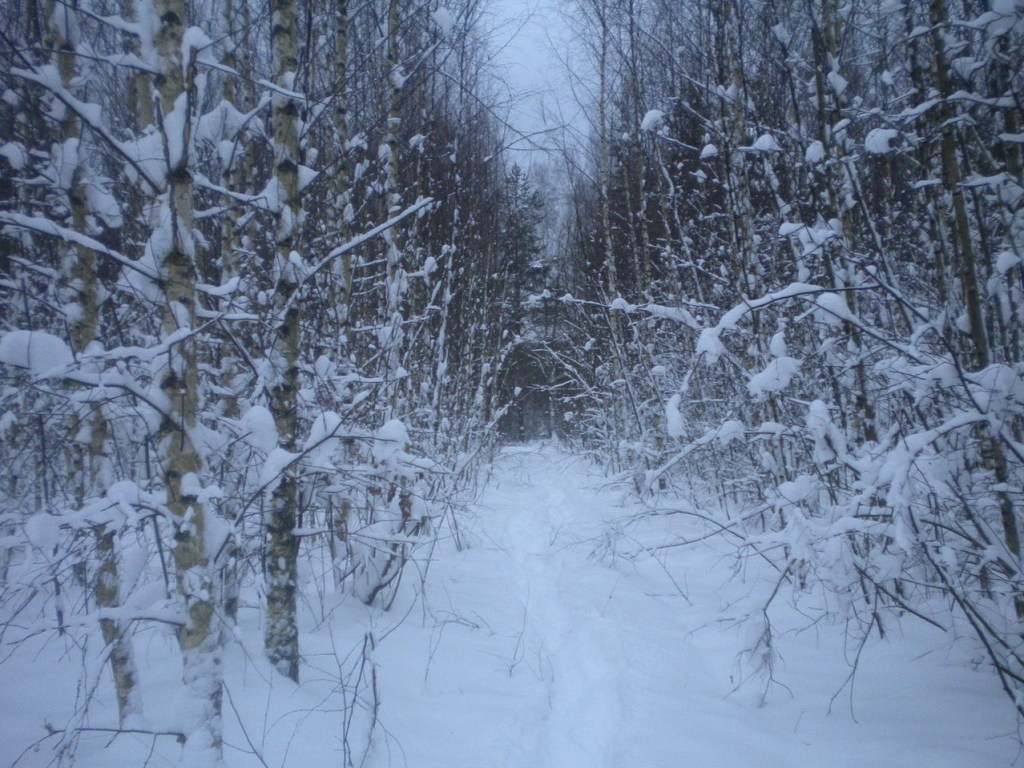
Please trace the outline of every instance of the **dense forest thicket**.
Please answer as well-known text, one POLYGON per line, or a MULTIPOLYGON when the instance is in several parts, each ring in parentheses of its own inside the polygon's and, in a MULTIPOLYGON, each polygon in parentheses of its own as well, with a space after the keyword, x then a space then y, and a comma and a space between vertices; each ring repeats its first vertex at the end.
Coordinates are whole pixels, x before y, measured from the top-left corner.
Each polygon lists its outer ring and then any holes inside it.
MULTIPOLYGON (((591 132, 548 163, 566 169, 567 199, 556 199, 509 159, 499 85, 490 72, 483 2, 404 0, 29 0, 0 7, 0 403, 0 637, 8 654, 42 631, 72 645, 98 622, 124 728, 141 712, 132 635, 146 621, 174 625, 190 710, 181 729, 184 766, 221 764, 222 654, 240 609, 259 611, 267 657, 282 676, 303 677, 298 614, 307 591, 335 590, 387 611, 412 557, 424 557, 439 533, 459 541, 458 505, 499 441, 553 435, 591 454, 657 514, 699 516, 743 556, 767 558, 778 573, 756 613, 754 657, 773 667, 771 603, 794 591, 820 594, 823 614, 847 621, 855 641, 917 619, 969 637, 1024 716, 1024 589, 1020 531, 1024 494, 1024 5, 1018 0, 623 0, 576 0, 563 7, 579 37, 572 64, 591 132)), ((362 648, 367 678, 356 700, 373 721, 372 632, 362 648)), ((75 729, 67 729, 57 752, 73 760, 75 729)))
POLYGON ((32 1, 3 7, 2 186, 3 394, 2 489, 4 643, 16 646, 41 621, 62 636, 79 632, 80 616, 99 616, 123 725, 139 712, 131 633, 145 619, 176 625, 185 679, 195 710, 183 732, 186 765, 220 760, 221 653, 244 590, 255 589, 264 618, 266 654, 281 674, 301 677, 297 619, 299 552, 328 550, 329 567, 315 581, 387 608, 412 550, 452 523, 448 504, 496 433, 495 367, 509 344, 524 253, 511 258, 524 178, 504 165, 494 86, 478 31, 480 6, 398 2, 45 2, 32 1))
POLYGON ((971 636, 1020 713, 1024 682, 1021 520, 1024 501, 1024 378, 1022 330, 1024 234, 1024 6, 1019 2, 781 0, 605 3, 578 2, 574 16, 586 42, 593 94, 590 153, 573 171, 562 331, 543 352, 559 362, 557 384, 574 396, 561 404, 566 430, 650 499, 654 513, 704 516, 746 556, 766 556, 777 569, 777 583, 766 588, 755 652, 770 672, 774 656, 769 604, 790 590, 820 593, 826 614, 849 622, 854 640, 886 631, 902 615, 971 636))

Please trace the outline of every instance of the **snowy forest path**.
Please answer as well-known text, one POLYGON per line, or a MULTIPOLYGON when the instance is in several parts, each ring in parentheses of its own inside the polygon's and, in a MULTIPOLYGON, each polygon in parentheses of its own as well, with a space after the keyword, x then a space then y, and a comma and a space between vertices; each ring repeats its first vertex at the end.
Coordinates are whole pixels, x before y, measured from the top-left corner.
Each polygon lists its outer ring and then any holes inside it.
POLYGON ((504 448, 496 457, 477 501, 459 519, 464 548, 433 559, 421 598, 422 623, 402 620, 377 654, 385 697, 380 720, 395 739, 381 765, 516 768, 673 768, 686 764, 693 744, 680 733, 680 723, 692 722, 710 732, 709 721, 694 713, 728 692, 711 681, 729 676, 688 641, 697 617, 658 565, 634 560, 635 548, 623 530, 639 511, 634 500, 584 459, 546 442, 504 448))
POLYGON ((500 453, 470 522, 471 545, 457 561, 439 562, 425 599, 445 632, 432 653, 430 679, 439 680, 451 670, 461 682, 453 721, 478 722, 481 732, 457 728, 462 760, 477 752, 491 755, 491 765, 513 768, 676 768, 686 756, 684 743, 673 744, 673 733, 690 705, 679 693, 679 681, 704 676, 699 654, 686 645, 682 597, 651 594, 653 583, 612 552, 617 522, 636 513, 623 499, 622 492, 585 461, 544 443, 507 448, 500 453), (454 623, 474 627, 468 634, 444 629, 454 623))
POLYGON ((780 639, 776 685, 755 673, 757 659, 745 652, 757 638, 756 607, 778 578, 756 560, 744 562, 744 579, 735 578, 736 557, 726 542, 701 537, 707 531, 686 515, 647 515, 625 488, 556 446, 540 443, 506 448, 498 454, 478 500, 459 520, 464 547, 433 558, 419 600, 389 614, 377 658, 383 696, 381 723, 390 736, 372 768, 480 768, 673 768, 697 764, 711 768, 831 768, 1007 766, 1016 752, 1011 723, 992 718, 989 700, 998 694, 987 679, 935 653, 929 627, 902 627, 900 642, 872 642, 859 673, 855 703, 849 695, 844 628, 811 621, 797 608, 775 605, 771 617, 780 639), (671 545, 682 537, 700 542, 684 549, 671 545))
POLYGON ((492 487, 487 500, 496 544, 507 551, 513 562, 512 575, 524 609, 523 653, 535 666, 546 694, 546 706, 523 713, 521 746, 510 755, 509 766, 529 764, 555 768, 620 766, 619 730, 624 717, 622 673, 627 649, 618 628, 603 613, 616 588, 615 573, 587 559, 601 531, 592 529, 608 499, 596 499, 585 478, 566 470, 566 461, 545 453, 507 452, 502 458, 515 467, 492 487))

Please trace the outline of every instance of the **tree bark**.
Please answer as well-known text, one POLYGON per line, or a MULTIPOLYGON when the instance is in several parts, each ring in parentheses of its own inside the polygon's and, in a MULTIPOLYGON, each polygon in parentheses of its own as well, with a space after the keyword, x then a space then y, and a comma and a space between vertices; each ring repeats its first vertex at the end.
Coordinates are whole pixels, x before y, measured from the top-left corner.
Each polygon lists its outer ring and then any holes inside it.
MULTIPOLYGON (((158 435, 158 449, 169 509, 175 528, 176 591, 185 608, 184 623, 177 633, 189 706, 185 714, 185 743, 181 759, 182 766, 223 764, 221 708, 223 682, 221 633, 214 607, 213 581, 206 548, 207 512, 199 497, 204 469, 202 459, 191 437, 198 423, 199 389, 195 342, 191 339, 170 346, 159 381, 167 408, 158 435)), ((183 60, 183 34, 190 13, 186 0, 154 0, 155 17, 160 23, 154 41, 161 71, 156 80, 156 118, 161 130, 167 162, 167 187, 159 202, 165 212, 148 246, 160 264, 165 300, 162 325, 164 339, 186 328, 196 328, 196 281, 191 133, 195 109, 195 53, 189 61, 183 60)))
MULTIPOLYGON (((292 300, 300 279, 301 257, 295 249, 301 223, 299 176, 300 158, 298 101, 278 91, 272 95, 272 125, 274 152, 274 168, 279 197, 274 265, 276 288, 273 320, 275 327, 272 363, 277 377, 271 389, 270 406, 277 429, 280 449, 293 452, 297 449, 299 421, 298 416, 299 358, 301 345, 300 302, 292 300)), ((299 678, 299 655, 296 604, 298 540, 294 533, 297 521, 299 494, 298 480, 293 470, 288 469, 272 493, 267 524, 266 566, 267 616, 265 628, 265 646, 269 660, 280 673, 297 682, 299 678)), ((272 0, 272 47, 275 84, 284 90, 294 91, 297 66, 297 39, 296 8, 293 0, 272 0)))

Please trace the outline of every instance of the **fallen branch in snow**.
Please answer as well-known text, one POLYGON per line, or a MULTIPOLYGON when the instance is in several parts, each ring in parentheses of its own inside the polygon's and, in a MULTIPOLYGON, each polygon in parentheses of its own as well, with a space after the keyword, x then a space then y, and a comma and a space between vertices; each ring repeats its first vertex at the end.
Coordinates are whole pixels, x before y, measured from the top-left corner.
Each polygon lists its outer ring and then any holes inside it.
POLYGON ((165 736, 174 737, 179 744, 185 744, 185 735, 180 731, 160 731, 147 729, 129 728, 79 727, 68 729, 56 729, 48 723, 44 723, 44 727, 47 731, 46 735, 37 740, 25 748, 11 764, 13 768, 28 754, 35 751, 46 741, 52 737, 69 733, 75 734, 88 733, 109 733, 116 737, 122 735, 144 735, 153 737, 154 741, 157 737, 165 736))

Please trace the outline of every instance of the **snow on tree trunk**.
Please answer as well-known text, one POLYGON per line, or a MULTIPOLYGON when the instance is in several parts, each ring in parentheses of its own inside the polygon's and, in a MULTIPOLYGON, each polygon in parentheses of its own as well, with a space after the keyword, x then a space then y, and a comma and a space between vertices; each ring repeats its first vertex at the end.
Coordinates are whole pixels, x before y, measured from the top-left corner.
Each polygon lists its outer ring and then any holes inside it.
MULTIPOLYGON (((298 444, 298 418, 299 358, 301 349, 300 302, 292 299, 302 278, 303 261, 296 249, 302 222, 299 181, 300 159, 299 128, 299 101, 285 93, 294 91, 297 66, 297 41, 296 10, 294 0, 274 0, 272 6, 271 41, 276 89, 271 100, 274 159, 274 175, 277 191, 274 273, 276 284, 273 321, 275 328, 271 362, 276 379, 270 389, 270 405, 282 450, 294 453, 298 444)), ((299 493, 298 480, 293 470, 285 469, 280 481, 272 492, 267 517, 266 577, 267 613, 264 635, 267 657, 279 672, 295 682, 299 677, 299 655, 296 607, 298 540, 294 533, 297 520, 299 493)))
MULTIPOLYGON (((385 350, 385 375, 390 385, 390 396, 384 419, 388 421, 401 413, 405 374, 400 370, 405 338, 403 327, 403 304, 408 287, 408 281, 403 262, 403 246, 400 228, 392 227, 383 236, 386 252, 385 305, 384 327, 382 331, 382 345, 385 350)), ((387 13, 386 66, 388 105, 386 116, 385 142, 382 153, 385 161, 382 198, 385 203, 382 220, 399 213, 401 200, 399 185, 399 141, 401 125, 400 99, 406 76, 403 70, 400 43, 400 0, 389 0, 387 13)))
MULTIPOLYGON (((81 404, 74 415, 71 431, 78 437, 71 445, 71 463, 76 485, 76 502, 80 507, 86 500, 104 493, 102 485, 106 458, 108 426, 102 402, 81 404)), ((79 118, 75 110, 65 109, 63 118, 55 126, 55 146, 60 150, 56 164, 67 183, 66 193, 70 207, 70 228, 76 232, 86 232, 89 212, 86 188, 86 151, 79 118)), ((79 309, 72 317, 68 333, 73 351, 80 356, 97 340, 99 321, 99 292, 96 257, 91 249, 79 244, 72 246, 73 261, 70 267, 70 292, 79 309)), ((117 700, 119 721, 123 726, 131 716, 141 714, 142 706, 131 638, 122 622, 104 617, 99 623, 106 646, 117 700)), ((71 7, 48 3, 49 43, 62 86, 68 94, 76 90, 78 21, 71 7)), ((98 564, 94 577, 94 595, 99 609, 112 609, 121 606, 118 567, 117 533, 108 523, 93 526, 98 564)))
MULTIPOLYGON (((192 768, 222 765, 222 639, 215 608, 215 592, 207 546, 208 513, 202 499, 204 464, 193 438, 198 425, 199 389, 195 341, 186 339, 170 345, 157 374, 165 411, 158 435, 158 449, 169 509, 175 529, 174 557, 177 594, 184 607, 184 622, 178 633, 187 703, 183 713, 185 741, 180 764, 192 768)), ((158 198, 157 224, 146 247, 160 266, 165 301, 161 332, 165 340, 196 327, 196 242, 194 238, 192 128, 195 117, 197 90, 194 40, 186 37, 185 24, 191 12, 186 0, 155 0, 142 16, 158 24, 153 39, 158 60, 155 108, 166 160, 166 188, 158 198)))

